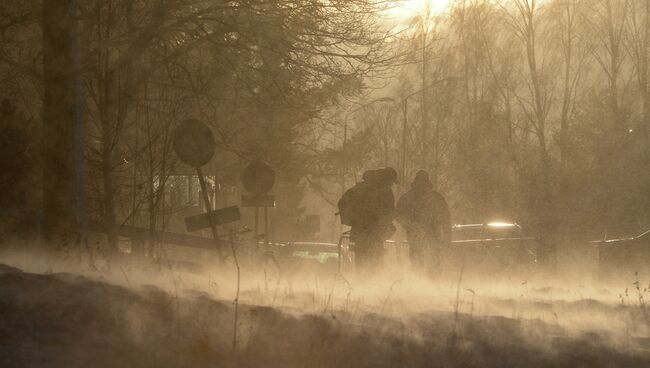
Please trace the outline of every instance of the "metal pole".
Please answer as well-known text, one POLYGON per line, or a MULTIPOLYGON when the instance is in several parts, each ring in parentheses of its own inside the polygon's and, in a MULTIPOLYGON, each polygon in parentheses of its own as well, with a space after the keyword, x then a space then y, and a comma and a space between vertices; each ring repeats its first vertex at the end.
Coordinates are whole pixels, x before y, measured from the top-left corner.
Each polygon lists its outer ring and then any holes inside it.
POLYGON ((348 119, 350 115, 358 111, 367 107, 368 106, 378 102, 394 102, 394 99, 390 97, 381 97, 362 105, 351 111, 350 111, 345 115, 344 120, 343 144, 342 148, 344 148, 347 141, 348 119))
POLYGON ((404 185, 406 182, 406 168, 407 146, 407 119, 408 115, 407 104, 408 99, 404 99, 403 104, 403 116, 402 139, 402 158, 401 177, 401 181, 404 185))
POLYGON ((265 206, 264 209, 264 216, 265 236, 265 245, 268 246, 269 244, 269 224, 268 211, 268 207, 265 206))
POLYGON ((342 148, 346 148, 345 147, 347 140, 347 134, 348 122, 348 118, 349 114, 346 114, 344 121, 344 126, 343 139, 342 148))
MULTIPOLYGON (((207 192, 207 187, 203 173, 201 167, 196 168, 200 184, 203 198, 206 207, 209 212, 212 208, 209 196, 207 192)), ((211 229, 213 237, 215 240, 218 250, 220 247, 217 226, 211 222, 211 229)))
MULTIPOLYGON (((424 98, 425 100, 424 93, 425 91, 439 84, 439 83, 460 80, 461 78, 453 76, 452 77, 444 78, 436 81, 416 91, 411 93, 402 99, 404 105, 403 132, 403 138, 402 146, 403 144, 402 171, 402 180, 406 180, 406 174, 405 170, 407 153, 406 142, 407 144, 407 125, 408 121, 407 116, 408 113, 407 108, 407 103, 408 99, 414 96, 419 93, 423 93, 423 102, 425 103, 424 98)), ((426 128, 424 122, 424 116, 423 114, 423 120, 422 129, 426 128)), ((424 129, 421 133, 422 135, 423 140, 425 135, 424 129)), ((424 104, 422 109, 424 114, 424 104)))
POLYGON ((214 210, 216 210, 218 205, 218 192, 219 188, 218 186, 217 179, 216 175, 212 177, 214 185, 214 190, 212 191, 213 201, 213 207, 210 207, 214 210))
POLYGON ((272 244, 275 244, 274 228, 275 226, 275 218, 274 216, 275 208, 273 207, 270 212, 271 212, 269 220, 270 224, 270 239, 272 244))
POLYGON ((187 178, 187 185, 188 205, 193 205, 193 201, 192 184, 192 175, 188 175, 187 178))
POLYGON ((337 249, 338 247, 338 273, 341 273, 342 259, 342 247, 343 235, 341 234, 339 239, 337 249))
POLYGON ((257 206, 255 206, 255 211, 254 228, 255 242, 256 242, 255 246, 257 246, 258 237, 259 233, 259 207, 257 206))

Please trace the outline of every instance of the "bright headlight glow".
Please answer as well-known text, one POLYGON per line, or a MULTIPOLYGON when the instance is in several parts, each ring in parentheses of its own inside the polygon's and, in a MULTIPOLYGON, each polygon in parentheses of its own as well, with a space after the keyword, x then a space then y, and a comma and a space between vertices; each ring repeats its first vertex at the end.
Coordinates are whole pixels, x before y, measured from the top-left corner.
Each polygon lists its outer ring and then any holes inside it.
POLYGON ((511 227, 516 226, 516 225, 512 223, 500 222, 493 222, 486 224, 491 227, 511 227))

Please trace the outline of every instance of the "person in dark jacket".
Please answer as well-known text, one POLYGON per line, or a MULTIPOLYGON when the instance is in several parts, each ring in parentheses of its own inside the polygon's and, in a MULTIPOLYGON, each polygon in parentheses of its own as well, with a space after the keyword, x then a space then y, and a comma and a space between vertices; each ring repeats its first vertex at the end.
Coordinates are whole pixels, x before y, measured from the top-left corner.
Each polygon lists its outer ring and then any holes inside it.
POLYGON ((411 189, 400 197, 397 206, 397 220, 406 231, 409 244, 409 254, 411 265, 416 271, 425 273, 430 276, 439 270, 439 262, 441 248, 450 241, 451 233, 450 211, 447 203, 442 195, 435 191, 426 171, 420 170, 416 175, 411 185, 411 189))
POLYGON ((380 265, 383 260, 383 242, 394 234, 395 228, 392 223, 394 216, 394 196, 392 190, 392 185, 397 182, 397 172, 391 168, 382 169, 366 171, 363 176, 363 180, 345 193, 339 202, 339 207, 342 223, 351 226, 350 240, 354 243, 355 263, 358 271, 362 274, 366 274, 380 265))

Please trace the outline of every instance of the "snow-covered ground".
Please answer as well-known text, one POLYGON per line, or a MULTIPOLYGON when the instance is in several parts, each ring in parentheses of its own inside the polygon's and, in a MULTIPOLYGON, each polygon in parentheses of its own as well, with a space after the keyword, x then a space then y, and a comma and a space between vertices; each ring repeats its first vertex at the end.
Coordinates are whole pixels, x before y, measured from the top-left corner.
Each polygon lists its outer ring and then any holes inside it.
POLYGON ((99 271, 64 263, 30 262, 24 258, 0 257, 0 349, 0 367, 360 367, 650 367, 650 312, 644 306, 644 298, 650 297, 646 287, 611 290, 564 285, 551 287, 526 281, 494 284, 469 278, 433 284, 412 277, 392 278, 388 276, 364 282, 336 277, 283 280, 278 281, 245 272, 237 317, 237 337, 234 336, 234 282, 232 269, 196 274, 181 273, 170 267, 150 268, 124 263, 99 271))

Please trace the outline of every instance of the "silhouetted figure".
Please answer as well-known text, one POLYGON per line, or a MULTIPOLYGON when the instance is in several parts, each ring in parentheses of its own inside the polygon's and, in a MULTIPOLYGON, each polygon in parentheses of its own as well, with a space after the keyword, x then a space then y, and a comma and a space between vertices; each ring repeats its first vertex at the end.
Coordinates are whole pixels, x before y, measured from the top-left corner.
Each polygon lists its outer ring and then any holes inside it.
POLYGON ((342 223, 351 226, 350 240, 354 243, 355 263, 358 271, 365 275, 374 268, 380 265, 383 260, 383 243, 393 235, 395 228, 392 223, 394 216, 394 196, 391 188, 393 184, 397 182, 397 172, 391 168, 366 171, 363 176, 363 181, 357 184, 343 195, 338 204, 342 223))
POLYGON ((415 270, 430 275, 439 271, 440 253, 442 246, 450 242, 451 228, 449 207, 443 196, 435 191, 426 171, 420 170, 416 175, 411 185, 411 189, 400 197, 397 206, 397 220, 406 231, 409 244, 409 254, 412 266, 415 270))

